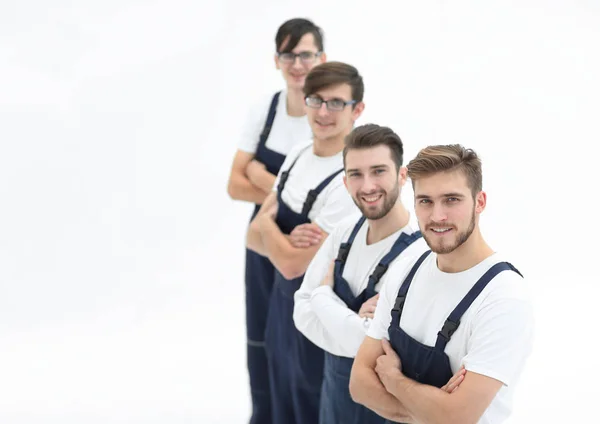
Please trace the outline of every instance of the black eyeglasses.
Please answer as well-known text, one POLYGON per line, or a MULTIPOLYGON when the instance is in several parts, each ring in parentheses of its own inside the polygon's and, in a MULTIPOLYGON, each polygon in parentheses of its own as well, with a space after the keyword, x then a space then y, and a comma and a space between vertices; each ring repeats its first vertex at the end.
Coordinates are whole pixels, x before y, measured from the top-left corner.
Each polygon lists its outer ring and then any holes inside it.
POLYGON ((301 63, 305 64, 309 64, 313 63, 323 53, 319 52, 304 51, 297 54, 290 52, 282 53, 277 53, 279 60, 284 63, 289 64, 294 63, 297 57, 300 59, 301 63))
POLYGON ((309 108, 319 109, 324 102, 328 111, 342 111, 346 106, 354 104, 358 102, 356 100, 346 101, 342 99, 336 98, 330 99, 326 101, 319 97, 313 96, 309 96, 305 98, 305 103, 309 108))

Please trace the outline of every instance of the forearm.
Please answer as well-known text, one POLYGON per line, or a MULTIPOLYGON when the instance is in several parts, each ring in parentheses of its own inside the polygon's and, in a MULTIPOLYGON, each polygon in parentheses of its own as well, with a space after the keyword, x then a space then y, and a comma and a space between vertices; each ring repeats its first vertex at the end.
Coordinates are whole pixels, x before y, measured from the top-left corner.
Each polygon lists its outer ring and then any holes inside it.
POLYGON ((265 253, 273 264, 283 275, 287 279, 292 279, 303 274, 305 270, 300 268, 294 259, 301 249, 297 249, 293 247, 288 237, 282 233, 278 226, 272 218, 266 217, 261 219, 259 223, 260 233, 265 253))
POLYGON ((416 422, 430 424, 468 423, 465 417, 457 416, 460 412, 456 408, 452 408, 450 394, 433 386, 421 384, 404 376, 399 372, 399 376, 394 380, 394 384, 389 387, 390 393, 404 405, 410 416, 414 417, 416 422))
POLYGON ((230 197, 235 200, 245 201, 259 204, 261 205, 271 190, 263 190, 259 187, 255 186, 250 180, 243 175, 233 174, 230 178, 227 190, 230 197))
POLYGON ((248 178, 253 185, 259 188, 263 191, 267 193, 271 191, 276 180, 276 176, 272 174, 263 168, 259 168, 254 170, 250 173, 248 173, 248 178))
POLYGON ((386 419, 397 422, 407 423, 411 423, 415 422, 412 418, 407 410, 399 400, 387 391, 380 381, 376 373, 373 369, 362 366, 356 366, 356 362, 351 374, 350 389, 351 396, 354 401, 367 407, 386 419))
POLYGON ((330 286, 322 286, 313 291, 310 299, 311 307, 327 335, 333 335, 344 356, 353 357, 355 356, 363 340, 366 333, 365 322, 339 298, 330 286))
POLYGON ((251 250, 263 256, 268 256, 258 227, 258 222, 253 221, 250 225, 247 232, 246 241, 246 247, 251 250))

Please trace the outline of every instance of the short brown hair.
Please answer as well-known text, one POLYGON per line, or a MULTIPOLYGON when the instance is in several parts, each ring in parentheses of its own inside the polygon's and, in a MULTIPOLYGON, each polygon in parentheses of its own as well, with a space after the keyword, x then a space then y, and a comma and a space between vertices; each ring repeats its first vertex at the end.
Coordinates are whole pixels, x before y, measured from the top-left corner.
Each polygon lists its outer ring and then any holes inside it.
POLYGON ((413 187, 417 179, 441 172, 450 172, 458 170, 462 171, 467 178, 468 185, 473 195, 474 196, 482 190, 482 166, 481 161, 477 154, 471 149, 467 149, 459 144, 453 144, 451 145, 437 145, 424 148, 417 155, 407 166, 408 170, 408 175, 412 182, 413 187))
POLYGON ((397 172, 401 168, 403 161, 403 145, 399 136, 392 130, 388 127, 382 126, 375 124, 365 124, 354 128, 350 134, 345 137, 345 146, 343 152, 344 168, 346 165, 346 156, 348 151, 354 149, 364 149, 373 148, 380 145, 386 145, 390 150, 390 155, 396 166, 397 172))
POLYGON ((364 86, 362 77, 356 68, 350 65, 340 62, 327 62, 318 65, 313 68, 306 77, 303 89, 305 96, 310 96, 321 90, 335 85, 346 84, 350 85, 352 94, 352 100, 355 100, 357 103, 363 101, 364 90, 364 86))
POLYGON ((302 37, 307 34, 313 34, 315 45, 320 53, 323 51, 323 31, 310 20, 302 18, 294 18, 283 23, 278 29, 275 40, 276 50, 279 53, 287 53, 292 51, 297 45, 302 37), (284 42, 289 36, 289 39, 284 49, 281 48, 284 42))

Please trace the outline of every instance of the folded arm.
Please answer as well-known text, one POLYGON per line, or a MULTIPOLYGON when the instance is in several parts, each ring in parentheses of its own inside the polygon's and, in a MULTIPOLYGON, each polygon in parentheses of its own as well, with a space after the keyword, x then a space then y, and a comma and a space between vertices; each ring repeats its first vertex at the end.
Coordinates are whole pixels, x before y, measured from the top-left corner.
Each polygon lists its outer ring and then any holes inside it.
POLYGON ((486 376, 472 372, 467 372, 459 390, 451 394, 432 386, 417 383, 398 372, 393 385, 388 386, 389 392, 404 405, 409 414, 418 422, 437 424, 476 424, 490 404, 502 386, 502 382, 486 376))
MULTIPOLYGON (((275 217, 277 212, 277 201, 276 194, 273 192, 266 198, 257 215, 249 226, 247 237, 247 244, 248 248, 255 251, 260 254, 268 257, 273 264, 286 279, 293 279, 302 276, 323 242, 323 239, 309 247, 294 247, 288 235, 283 234, 275 221, 275 217)), ((327 233, 323 232, 323 238, 327 238, 327 233)))
POLYGON ((353 364, 349 388, 351 396, 354 401, 367 407, 386 419, 397 422, 410 423, 414 422, 401 401, 393 395, 389 393, 381 382, 375 370, 377 358, 384 353, 380 340, 366 336, 360 347, 353 364))
POLYGON ((246 173, 247 166, 251 163, 254 158, 254 154, 238 150, 234 158, 228 182, 227 191, 230 197, 235 200, 247 201, 258 204, 262 204, 269 192, 269 190, 265 190, 251 181, 246 173))

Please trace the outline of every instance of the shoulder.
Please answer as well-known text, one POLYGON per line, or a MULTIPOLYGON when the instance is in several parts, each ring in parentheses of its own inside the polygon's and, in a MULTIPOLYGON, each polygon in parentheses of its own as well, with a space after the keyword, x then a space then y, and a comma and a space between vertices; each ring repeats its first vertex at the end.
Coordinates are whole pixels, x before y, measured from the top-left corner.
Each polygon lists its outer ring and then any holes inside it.
MULTIPOLYGON (((512 269, 505 269, 497 274, 487 286, 485 295, 488 300, 502 300, 500 299, 522 301, 527 303, 531 301, 531 290, 528 280, 512 269)), ((488 258, 488 270, 497 264, 504 263, 508 263, 514 266, 510 261, 506 259, 503 255, 497 253, 488 258)))

